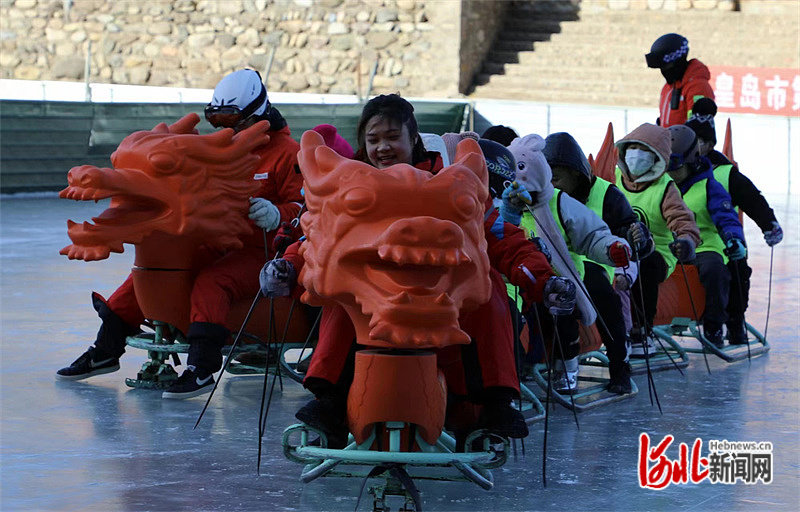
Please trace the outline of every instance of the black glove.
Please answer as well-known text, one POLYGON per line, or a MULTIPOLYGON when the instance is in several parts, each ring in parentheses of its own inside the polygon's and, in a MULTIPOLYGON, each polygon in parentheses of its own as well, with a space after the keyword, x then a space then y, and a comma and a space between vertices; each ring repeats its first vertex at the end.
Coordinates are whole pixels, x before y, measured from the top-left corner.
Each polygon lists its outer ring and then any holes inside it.
POLYGON ((692 261, 695 257, 695 246, 691 239, 677 238, 668 245, 673 255, 682 263, 686 263, 692 261))
POLYGON ((563 277, 552 277, 545 283, 544 292, 543 305, 554 315, 567 315, 572 313, 576 304, 576 289, 574 283, 568 279, 563 277))
POLYGON ((265 264, 260 273, 259 278, 261 293, 266 297, 280 297, 289 295, 296 282, 296 272, 293 265, 288 261, 284 259, 277 259, 269 261, 265 264))
POLYGON ((651 238, 650 232, 644 223, 640 222, 634 222, 628 229, 627 235, 626 237, 636 257, 641 258, 645 257, 650 246, 651 238))

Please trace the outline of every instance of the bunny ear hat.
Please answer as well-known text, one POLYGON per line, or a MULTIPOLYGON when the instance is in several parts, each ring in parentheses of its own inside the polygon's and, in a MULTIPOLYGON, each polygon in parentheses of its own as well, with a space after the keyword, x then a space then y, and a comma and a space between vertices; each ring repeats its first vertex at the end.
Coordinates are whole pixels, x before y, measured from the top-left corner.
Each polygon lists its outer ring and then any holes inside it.
POLYGON ((535 192, 535 202, 531 207, 532 213, 523 211, 523 216, 532 214, 536 227, 536 232, 551 249, 553 267, 558 274, 573 281, 577 291, 577 308, 581 322, 587 327, 596 321, 596 313, 580 279, 580 275, 574 264, 557 222, 553 217, 549 204, 555 190, 551 182, 552 172, 542 151, 545 145, 544 139, 536 134, 530 134, 523 137, 514 139, 508 147, 517 162, 516 181, 530 192, 535 192))

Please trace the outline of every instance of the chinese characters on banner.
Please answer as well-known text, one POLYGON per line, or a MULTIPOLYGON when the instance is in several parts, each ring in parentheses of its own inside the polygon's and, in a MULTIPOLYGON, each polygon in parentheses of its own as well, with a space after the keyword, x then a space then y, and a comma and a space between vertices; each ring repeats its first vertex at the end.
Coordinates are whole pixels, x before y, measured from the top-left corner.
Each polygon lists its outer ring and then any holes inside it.
POLYGON ((765 115, 796 116, 800 115, 800 70, 789 68, 756 68, 725 66, 710 66, 711 76, 710 84, 714 91, 715 100, 720 112, 755 113, 765 115))

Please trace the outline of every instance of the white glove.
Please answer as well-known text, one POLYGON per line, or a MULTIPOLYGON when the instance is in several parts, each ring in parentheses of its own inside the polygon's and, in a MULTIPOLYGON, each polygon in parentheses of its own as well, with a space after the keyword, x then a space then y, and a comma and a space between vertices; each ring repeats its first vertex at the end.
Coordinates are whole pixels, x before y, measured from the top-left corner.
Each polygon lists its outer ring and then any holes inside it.
POLYGON ((253 220, 258 227, 271 231, 277 228, 280 222, 280 214, 278 208, 270 201, 266 199, 257 197, 253 199, 251 196, 250 201, 251 204, 248 217, 253 220))

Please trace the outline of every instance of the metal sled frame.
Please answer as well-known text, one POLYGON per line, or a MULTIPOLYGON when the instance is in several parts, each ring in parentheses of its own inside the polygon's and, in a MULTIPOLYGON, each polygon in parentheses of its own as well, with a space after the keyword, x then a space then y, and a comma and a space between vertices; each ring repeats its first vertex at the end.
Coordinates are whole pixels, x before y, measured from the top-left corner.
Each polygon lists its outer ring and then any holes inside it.
POLYGON ((304 347, 304 343, 284 343, 279 358, 275 359, 271 356, 281 349, 281 343, 270 343, 268 351, 265 344, 260 338, 243 332, 243 336, 254 341, 237 347, 229 357, 230 347, 222 347, 223 356, 233 358, 226 368, 227 372, 236 375, 263 375, 265 371, 265 366, 238 361, 237 358, 243 354, 258 353, 265 355, 263 360, 267 361, 267 353, 271 354, 268 361, 270 367, 279 364, 283 373, 298 383, 302 383, 305 374, 296 370, 299 362, 311 356, 314 348, 304 347), (299 360, 299 354, 302 354, 303 358, 299 360))
POLYGON ((521 382, 520 385, 520 400, 518 404, 518 408, 523 414, 525 416, 526 424, 530 425, 544 419, 546 411, 542 403, 532 390, 525 384, 521 382))
MULTIPOLYGON (((687 367, 689 363, 689 359, 686 348, 676 341, 666 332, 657 328, 653 328, 654 333, 658 338, 656 341, 658 349, 648 354, 647 362, 644 357, 630 357, 629 360, 632 375, 640 375, 647 373, 648 363, 651 372, 655 372, 687 367)), ((592 366, 608 366, 607 357, 605 362, 598 361, 591 359, 586 361, 582 361, 581 364, 592 366)), ((601 347, 600 351, 605 355, 605 347, 601 347)))
POLYGON ((287 459, 305 465, 301 475, 301 482, 308 483, 322 476, 353 477, 385 476, 384 483, 371 487, 369 492, 375 497, 375 510, 385 510, 383 501, 386 495, 398 495, 405 498, 407 504, 413 501, 408 491, 391 476, 384 472, 376 476, 369 468, 395 465, 414 472, 410 476, 416 479, 448 481, 470 481, 487 490, 493 487, 492 469, 502 466, 507 460, 509 441, 481 430, 471 433, 466 440, 464 452, 455 452, 456 440, 444 431, 434 445, 427 444, 417 432, 415 440, 421 451, 402 451, 400 447, 403 434, 407 435, 405 422, 385 422, 389 435, 389 451, 379 451, 371 449, 376 437, 375 428, 363 443, 357 444, 351 434, 348 445, 343 449, 324 448, 328 442, 323 433, 305 424, 295 424, 285 429, 282 438, 283 451, 287 459), (482 440, 484 450, 476 452, 468 451, 476 440, 482 440), (321 442, 320 447, 309 445, 310 434, 319 435, 321 442), (457 473, 442 474, 441 468, 455 468, 457 473), (339 469, 340 466, 357 466, 351 470, 339 469), (292 439, 299 436, 299 444, 292 444, 292 439), (502 443, 502 449, 496 450, 493 446, 502 443))
POLYGON ((177 329, 166 323, 158 321, 152 321, 153 332, 145 332, 126 338, 126 344, 132 347, 147 350, 149 359, 143 364, 141 369, 138 373, 136 379, 126 378, 125 382, 129 387, 143 389, 166 389, 179 377, 174 369, 166 360, 171 354, 176 365, 180 363, 177 354, 182 353, 188 353, 189 345, 185 340, 184 335, 177 329))
MULTIPOLYGON (((189 345, 181 332, 167 323, 153 320, 152 325, 153 331, 130 336, 126 340, 127 346, 147 350, 149 359, 143 365, 136 378, 126 378, 125 382, 129 387, 141 389, 153 389, 162 390, 167 388, 178 378, 178 374, 167 360, 172 355, 175 365, 181 364, 177 354, 188 353, 189 345)), ((286 362, 286 355, 289 350, 303 348, 303 343, 284 343, 279 362, 285 373, 298 382, 302 382, 303 375, 295 372, 296 362, 286 362)), ((232 355, 234 358, 242 353, 265 351, 266 344, 256 336, 243 332, 242 336, 253 341, 244 345, 239 345, 232 355)), ((237 362, 232 360, 227 371, 236 375, 264 374, 265 368, 261 366, 254 366, 237 362)), ((222 350, 223 357, 228 357, 231 346, 224 346, 222 350)), ((278 349, 281 344, 271 343, 270 349, 278 349)), ((310 356, 312 349, 307 348, 306 350, 310 356)))
MULTIPOLYGON (((631 398, 638 393, 638 388, 633 380, 631 380, 632 389, 631 393, 621 395, 609 392, 605 389, 609 382, 609 378, 599 377, 595 371, 593 375, 579 374, 578 379, 578 390, 571 395, 558 393, 552 388, 550 392, 553 400, 566 408, 581 412, 600 406, 631 398)), ((600 351, 591 351, 579 355, 580 365, 597 368, 608 366, 608 357, 600 351)), ((545 394, 548 388, 548 378, 547 365, 540 363, 533 368, 533 379, 545 394)))
POLYGON ((656 326, 653 330, 661 337, 669 337, 671 341, 673 336, 684 338, 693 338, 700 343, 700 348, 693 344, 681 345, 673 340, 673 344, 681 346, 686 353, 709 353, 715 355, 727 362, 734 362, 768 353, 770 347, 767 341, 761 333, 751 325, 746 323, 747 330, 754 338, 749 337, 749 351, 747 344, 737 345, 727 345, 722 348, 718 348, 705 338, 694 321, 688 318, 677 317, 672 319, 669 325, 656 326))

